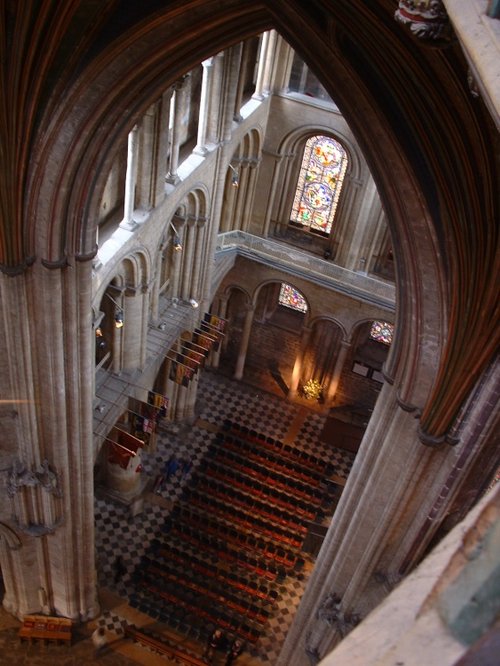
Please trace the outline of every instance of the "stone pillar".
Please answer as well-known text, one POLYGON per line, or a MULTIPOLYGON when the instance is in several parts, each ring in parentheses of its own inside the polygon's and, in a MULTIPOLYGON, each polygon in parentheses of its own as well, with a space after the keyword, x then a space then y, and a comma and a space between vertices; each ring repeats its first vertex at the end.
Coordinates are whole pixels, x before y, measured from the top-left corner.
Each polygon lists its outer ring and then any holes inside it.
POLYGON ((197 144, 193 152, 203 155, 207 153, 206 141, 207 143, 207 132, 209 111, 212 105, 210 104, 214 69, 214 57, 210 57, 202 62, 203 70, 200 103, 197 140, 197 144))
POLYGON ((245 196, 243 209, 241 215, 241 229, 244 231, 248 231, 250 223, 253 205, 255 191, 257 183, 258 168, 259 161, 255 159, 256 160, 248 160, 247 179, 245 186, 245 196))
POLYGON ((128 230, 133 230, 137 225, 133 218, 135 203, 135 193, 137 173, 138 153, 138 128, 136 125, 129 134, 128 140, 127 163, 125 185, 124 210, 124 215, 123 220, 120 224, 121 227, 128 230))
POLYGON ((191 283, 191 298, 200 301, 202 287, 201 282, 202 254, 204 243, 205 230, 207 226, 207 219, 203 217, 199 217, 196 222, 196 228, 195 247, 194 260, 191 283))
POLYGON ((184 236, 183 257, 181 291, 182 299, 187 301, 190 299, 191 295, 193 268, 193 259, 196 242, 196 218, 188 215, 186 229, 184 236))
MULTIPOLYGON (((215 369, 219 367, 221 352, 226 341, 228 334, 227 329, 225 332, 225 336, 221 342, 217 351, 213 351, 211 355, 211 366, 215 369)), ((225 319, 227 313, 228 297, 223 295, 219 300, 219 307, 217 313, 220 318, 225 319)))
POLYGON ((239 73, 238 82, 236 90, 236 94, 234 110, 234 120, 237 122, 242 122, 242 117, 240 112, 242 106, 245 81, 245 73, 251 50, 251 41, 247 41, 243 43, 242 50, 239 73))
POLYGON ((274 52, 277 44, 277 35, 276 31, 272 30, 263 34, 261 48, 259 56, 258 69, 255 91, 252 98, 262 99, 269 94, 271 85, 274 52))
POLYGON ((326 393, 325 400, 327 408, 331 407, 336 394, 343 368, 348 354, 351 349, 352 344, 346 341, 341 341, 340 348, 335 364, 329 385, 326 393))
POLYGON ((216 145, 220 142, 222 129, 221 122, 223 114, 224 108, 219 100, 224 100, 223 89, 225 82, 224 73, 226 69, 227 61, 226 52, 221 52, 214 56, 213 71, 211 77, 211 90, 210 95, 206 129, 206 141, 207 145, 216 145))
POLYGON ((239 164, 238 175, 238 186, 237 190, 236 201, 233 212, 233 218, 232 229, 242 229, 243 217, 243 211, 246 199, 248 182, 248 163, 246 160, 242 160, 239 164))
POLYGON ((248 306, 245 318, 237 361, 234 374, 234 379, 241 380, 243 376, 244 369, 248 347, 253 320, 255 308, 253 304, 248 306))
MULTIPOLYGON (((122 337, 123 351, 122 355, 123 361, 122 369, 127 371, 139 369, 142 365, 141 360, 143 355, 144 341, 143 335, 144 293, 139 289, 128 288, 125 293, 124 304, 124 327, 120 329, 122 337)), ((146 324, 148 320, 146 316, 145 320, 146 324)))
POLYGON ((142 218, 146 218, 148 212, 153 207, 153 203, 155 196, 155 186, 154 177, 156 172, 155 163, 156 144, 158 139, 156 131, 157 123, 157 118, 159 111, 159 104, 155 103, 149 108, 143 117, 139 134, 138 162, 137 166, 136 189, 135 206, 142 218))
POLYGON ((8 394, 15 401, 16 427, 11 432, 10 448, 13 453, 13 461, 8 474, 2 504, 10 506, 11 519, 8 526, 19 538, 19 547, 0 548, 1 565, 6 591, 3 602, 5 609, 18 617, 34 612, 56 613, 82 622, 96 616, 99 611, 96 592, 96 577, 94 557, 94 517, 92 409, 94 377, 91 294, 92 261, 71 260, 71 265, 34 264, 22 274, 12 277, 0 274, 1 305, 10 317, 0 343, 5 366, 11 366, 4 380, 8 394))
POLYGON ((377 605, 425 553, 472 464, 477 464, 486 448, 491 446, 498 428, 498 411, 492 410, 500 392, 497 368, 492 368, 490 374, 485 373, 478 381, 477 390, 460 416, 454 447, 447 444, 434 448, 420 443, 417 413, 400 408, 396 387, 384 383, 343 493, 317 559, 315 567, 278 661, 278 666, 310 666, 309 656, 317 661, 328 653, 345 634, 377 605))
POLYGON ((166 195, 165 186, 166 173, 168 172, 169 150, 169 128, 170 108, 174 91, 172 85, 164 92, 158 105, 157 118, 157 141, 156 146, 154 172, 153 174, 154 188, 153 206, 158 207, 166 195))
POLYGON ((174 84, 173 88, 174 92, 173 97, 173 104, 172 123, 170 135, 170 150, 169 165, 166 179, 169 184, 176 184, 179 180, 177 172, 179 161, 179 125, 181 121, 180 112, 180 95, 188 76, 184 76, 183 78, 174 84))
MULTIPOLYGON (((171 287, 170 292, 172 298, 180 298, 180 293, 182 262, 182 254, 184 251, 184 245, 183 249, 179 251, 173 249, 172 254, 172 262, 173 264, 171 274, 171 287)), ((184 230, 186 219, 176 214, 173 219, 173 223, 179 235, 179 239, 182 244, 187 236, 184 232, 184 230)))
POLYGON ((280 178, 281 164, 284 155, 280 154, 277 154, 273 156, 274 158, 274 166, 270 189, 268 197, 268 204, 266 208, 262 234, 264 237, 268 237, 269 233, 271 218, 273 212, 275 199, 280 178))
POLYGON ((229 164, 234 148, 231 143, 235 92, 235 84, 237 80, 239 65, 239 50, 232 48, 224 53, 222 84, 220 97, 224 102, 221 112, 220 121, 221 134, 220 132, 221 146, 217 155, 214 171, 217 175, 214 185, 210 214, 211 225, 206 237, 206 245, 203 264, 207 268, 203 279, 204 285, 202 302, 199 304, 203 307, 208 308, 213 296, 211 292, 212 278, 215 266, 213 258, 216 247, 226 182, 227 171, 225 167, 229 164))
POLYGON ((297 395, 298 389, 302 372, 303 362, 309 343, 313 328, 304 326, 302 330, 300 343, 298 352, 293 368, 288 395, 288 399, 293 400, 297 395))

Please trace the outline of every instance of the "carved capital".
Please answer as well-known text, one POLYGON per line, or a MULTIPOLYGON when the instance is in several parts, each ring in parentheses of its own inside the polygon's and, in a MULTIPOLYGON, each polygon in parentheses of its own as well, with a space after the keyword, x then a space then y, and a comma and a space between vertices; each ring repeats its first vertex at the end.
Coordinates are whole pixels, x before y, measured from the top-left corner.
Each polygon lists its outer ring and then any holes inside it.
POLYGON ((451 30, 448 16, 444 6, 442 0, 399 0, 399 6, 395 13, 395 19, 406 26, 414 36, 423 41, 430 41, 434 42, 445 39, 449 39, 451 30))

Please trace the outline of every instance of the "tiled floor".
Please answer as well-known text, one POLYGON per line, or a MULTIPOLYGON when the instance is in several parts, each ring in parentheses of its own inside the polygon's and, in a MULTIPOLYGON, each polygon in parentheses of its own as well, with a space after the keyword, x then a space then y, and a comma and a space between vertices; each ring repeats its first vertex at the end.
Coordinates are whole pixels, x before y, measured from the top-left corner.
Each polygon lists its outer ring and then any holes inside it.
MULTIPOLYGON (((144 473, 153 481, 161 472, 170 456, 192 460, 192 470, 183 478, 180 471, 164 485, 160 494, 147 493, 143 512, 130 519, 127 509, 97 493, 96 506, 96 537, 99 584, 126 599, 132 588, 131 575, 154 537, 158 535, 164 521, 205 454, 214 432, 227 417, 274 438, 293 442, 297 446, 335 464, 337 476, 346 478, 353 461, 353 455, 318 442, 326 416, 303 405, 293 404, 276 395, 270 394, 206 370, 200 380, 197 408, 197 422, 192 426, 177 427, 167 424, 160 431, 156 453, 143 456, 144 473), (119 582, 114 581, 114 562, 118 555, 122 555, 127 572, 119 582)), ((288 578, 264 634, 251 650, 254 657, 267 664, 274 664, 307 582, 306 574, 301 581, 297 577, 288 578)), ((120 633, 123 617, 107 615, 99 620, 120 633)))

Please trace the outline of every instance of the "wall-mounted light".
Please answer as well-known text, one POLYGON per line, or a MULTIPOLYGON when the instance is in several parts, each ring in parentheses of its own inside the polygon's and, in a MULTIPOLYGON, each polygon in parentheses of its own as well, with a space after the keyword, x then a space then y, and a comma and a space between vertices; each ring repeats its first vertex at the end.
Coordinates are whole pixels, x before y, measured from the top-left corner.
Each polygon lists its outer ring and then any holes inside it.
POLYGON ((199 303, 194 299, 192 298, 188 301, 189 303, 193 309, 195 309, 199 307, 199 303))
POLYGON ((170 225, 172 228, 175 234, 173 240, 173 247, 175 251, 182 251, 182 245, 179 234, 178 233, 175 227, 171 221, 170 220, 170 225))
POLYGON ((116 328, 122 328, 124 324, 124 313, 122 307, 106 292, 105 291, 105 295, 113 302, 117 309, 115 313, 114 319, 116 328))
POLYGON ((123 311, 120 310, 116 312, 114 319, 116 328, 120 328, 123 327, 124 323, 124 318, 123 311))
POLYGON ((228 167, 232 170, 231 183, 232 187, 237 188, 239 187, 239 174, 237 170, 230 164, 229 163, 228 167))

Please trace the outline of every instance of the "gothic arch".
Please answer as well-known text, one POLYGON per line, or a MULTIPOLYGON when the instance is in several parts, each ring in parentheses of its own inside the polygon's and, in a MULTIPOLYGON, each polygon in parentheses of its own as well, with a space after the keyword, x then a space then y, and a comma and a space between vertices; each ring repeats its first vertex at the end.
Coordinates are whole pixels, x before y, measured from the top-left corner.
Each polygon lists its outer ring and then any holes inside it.
POLYGON ((289 2, 239 3, 194 0, 174 14, 165 5, 148 16, 148 6, 141 10, 141 22, 115 28, 115 40, 99 51, 88 47, 107 27, 108 16, 90 17, 87 41, 83 40, 66 63, 56 60, 60 44, 54 40, 54 51, 43 53, 43 34, 52 28, 62 37, 73 16, 71 11, 23 34, 13 48, 22 50, 31 39, 33 54, 39 54, 37 89, 28 103, 38 105, 36 115, 27 109, 23 144, 32 146, 31 154, 21 151, 7 168, 22 172, 5 205, 12 224, 0 259, 5 272, 16 273, 38 257, 48 266, 61 266, 75 256, 85 260, 95 252, 95 228, 100 197, 114 154, 137 119, 168 85, 209 55, 264 29, 275 27, 310 66, 331 93, 361 145, 382 198, 394 240, 399 294, 398 327, 403 332, 392 355, 389 371, 404 401, 422 408, 421 437, 428 443, 443 443, 463 403, 499 343, 495 322, 496 298, 488 283, 497 272, 498 206, 493 175, 497 173, 488 112, 469 97, 463 56, 457 42, 440 51, 420 48, 394 19, 392 6, 374 12, 361 2, 329 4, 320 8, 289 2), (52 90, 53 62, 58 63, 58 85, 52 90), (470 350, 467 331, 475 330, 476 344, 470 350))

